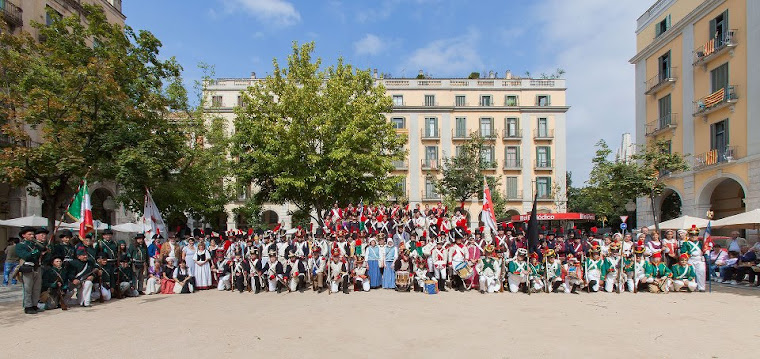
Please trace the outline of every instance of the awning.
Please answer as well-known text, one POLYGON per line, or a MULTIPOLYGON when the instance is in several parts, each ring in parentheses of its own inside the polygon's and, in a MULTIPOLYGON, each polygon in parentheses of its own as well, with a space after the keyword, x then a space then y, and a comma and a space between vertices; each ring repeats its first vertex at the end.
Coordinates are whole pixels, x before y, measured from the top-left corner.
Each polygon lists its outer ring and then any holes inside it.
MULTIPOLYGON (((579 213, 538 213, 537 216, 537 220, 542 221, 555 221, 564 220, 587 221, 591 221, 595 220, 595 214, 579 213)), ((531 213, 526 213, 528 214, 512 216, 511 219, 512 222, 526 222, 530 220, 531 213)))

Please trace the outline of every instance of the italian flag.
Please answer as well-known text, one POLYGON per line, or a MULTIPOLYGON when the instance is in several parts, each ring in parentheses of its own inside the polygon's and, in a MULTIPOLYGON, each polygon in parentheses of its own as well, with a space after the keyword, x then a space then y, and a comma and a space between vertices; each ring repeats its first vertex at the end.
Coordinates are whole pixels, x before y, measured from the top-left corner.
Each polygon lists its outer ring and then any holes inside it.
POLYGON ((73 200, 67 212, 68 215, 79 223, 79 238, 85 238, 86 234, 93 230, 94 226, 92 212, 92 208, 90 196, 86 180, 85 180, 73 200))

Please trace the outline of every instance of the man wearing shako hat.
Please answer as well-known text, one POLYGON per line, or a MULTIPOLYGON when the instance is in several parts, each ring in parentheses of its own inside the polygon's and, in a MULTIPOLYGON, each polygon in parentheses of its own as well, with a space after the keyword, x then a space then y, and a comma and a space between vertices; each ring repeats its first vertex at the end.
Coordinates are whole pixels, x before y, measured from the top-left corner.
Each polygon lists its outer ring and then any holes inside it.
POLYGON ((312 285, 312 289, 321 293, 324 289, 325 271, 328 260, 322 253, 322 248, 319 246, 314 246, 312 251, 312 255, 309 259, 309 265, 308 263, 312 285))
POLYGON ((604 271, 604 281, 605 285, 604 290, 607 292, 613 292, 616 286, 622 286, 622 281, 620 272, 621 266, 620 260, 624 260, 620 256, 622 244, 618 241, 614 241, 609 246, 609 255, 604 260, 603 273, 604 271))
POLYGON ((601 257, 601 248, 597 245, 593 245, 589 251, 589 257, 585 259, 585 279, 590 292, 598 292, 600 288, 600 284, 603 273, 604 261, 601 257))
POLYGON ((693 265, 689 264, 689 254, 684 253, 679 256, 679 262, 672 267, 673 285, 675 291, 679 291, 683 288, 685 288, 690 292, 697 290, 697 283, 695 282, 696 274, 693 265))
POLYGON ((528 264, 526 260, 527 253, 527 249, 523 248, 518 248, 516 254, 516 258, 508 263, 508 274, 507 281, 510 292, 515 293, 519 291, 521 286, 525 286, 525 290, 527 290, 528 276, 528 264))
POLYGON ((495 251, 495 246, 492 244, 487 244, 484 248, 484 255, 478 261, 476 265, 476 271, 479 276, 479 288, 481 293, 494 293, 500 290, 500 285, 499 281, 501 268, 501 263, 495 251))
POLYGON ((560 261, 556 259, 556 252, 552 249, 548 249, 545 255, 546 259, 546 265, 545 272, 546 270, 547 283, 551 283, 551 291, 556 293, 560 290, 558 289, 562 286, 563 282, 561 274, 562 270, 562 266, 560 261))
POLYGON ((645 281, 646 276, 645 271, 647 264, 645 257, 644 259, 645 248, 642 239, 636 245, 633 251, 634 253, 634 257, 632 261, 626 265, 627 283, 628 289, 632 292, 637 291, 639 285, 645 281))
POLYGON ((362 290, 366 292, 370 291, 370 281, 368 275, 368 266, 364 259, 362 255, 356 257, 353 270, 354 288, 355 291, 362 290))
POLYGON ((693 266, 696 276, 697 290, 702 292, 705 290, 706 280, 706 266, 703 253, 700 245, 699 244, 699 229, 693 224, 692 226, 688 231, 688 240, 682 243, 680 249, 681 254, 688 254, 689 256, 688 262, 693 266))
POLYGON ((672 277, 672 273, 662 261, 662 256, 660 252, 656 252, 651 255, 650 260, 646 267, 645 273, 649 291, 653 293, 660 293, 658 292, 668 293, 671 286, 670 279, 672 277))
POLYGON ((341 288, 344 294, 349 294, 348 279, 348 272, 346 264, 341 257, 341 252, 339 248, 334 248, 332 252, 332 258, 329 264, 330 291, 333 293, 337 293, 341 288))
POLYGON ((268 260, 263 265, 261 270, 265 277, 268 284, 268 292, 281 291, 284 286, 284 268, 282 263, 277 259, 277 250, 274 248, 270 248, 268 255, 268 260))

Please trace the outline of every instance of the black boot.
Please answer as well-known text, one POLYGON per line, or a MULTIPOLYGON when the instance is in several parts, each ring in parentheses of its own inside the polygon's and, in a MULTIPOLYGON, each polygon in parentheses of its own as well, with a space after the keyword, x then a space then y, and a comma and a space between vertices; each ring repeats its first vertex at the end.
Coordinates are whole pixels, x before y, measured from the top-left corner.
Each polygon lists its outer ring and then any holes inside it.
POLYGON ((445 280, 441 279, 438 279, 438 287, 439 291, 447 292, 445 285, 445 280))
POLYGON ((596 292, 596 290, 592 289, 596 286, 597 282, 596 280, 591 280, 588 285, 589 291, 594 292, 596 292))
POLYGON ((349 294, 348 279, 346 278, 344 278, 342 283, 343 287, 343 293, 345 294, 349 294))
POLYGON ((552 287, 552 292, 557 293, 559 288, 562 284, 561 282, 555 281, 552 287))
POLYGON ((580 294, 577 291, 578 286, 579 285, 575 284, 572 286, 571 293, 574 294, 580 294))

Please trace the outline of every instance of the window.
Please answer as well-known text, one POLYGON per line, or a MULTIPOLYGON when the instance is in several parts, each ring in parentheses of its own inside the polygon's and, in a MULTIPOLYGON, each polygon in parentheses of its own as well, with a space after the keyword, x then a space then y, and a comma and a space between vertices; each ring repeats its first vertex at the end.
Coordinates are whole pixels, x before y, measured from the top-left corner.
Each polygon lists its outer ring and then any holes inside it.
POLYGON ((405 127, 405 118, 401 117, 395 117, 391 119, 391 122, 394 129, 404 129, 405 127))
POLYGON ((403 177, 401 181, 398 182, 397 186, 400 193, 404 196, 406 195, 406 177, 403 177))
POLYGON ((238 95, 240 96, 237 96, 237 106, 240 107, 245 107, 246 105, 243 96, 238 95))
POLYGON ((536 149, 536 167, 541 168, 547 168, 551 167, 551 148, 548 146, 538 146, 536 149))
POLYGON ((492 96, 490 95, 481 95, 480 100, 480 106, 492 106, 492 96))
POLYGON ((426 146, 425 149, 425 158, 427 161, 431 161, 439 159, 438 158, 438 147, 436 146, 426 146))
POLYGON ((507 95, 505 99, 505 106, 518 106, 518 97, 514 95, 507 95))
POLYGON ((538 118, 538 128, 537 126, 538 133, 538 137, 543 138, 545 138, 549 136, 548 127, 548 119, 546 118, 538 118))
POLYGON ((666 140, 666 145, 664 151, 662 151, 666 154, 672 154, 672 140, 668 140, 667 142, 666 140))
POLYGON ((54 22, 62 19, 63 15, 48 5, 46 5, 45 10, 46 8, 45 22, 46 26, 51 26, 54 22))
POLYGON ((669 94, 658 100, 659 116, 659 128, 661 129, 666 127, 671 124, 671 95, 669 94))
POLYGON ((459 138, 463 138, 467 137, 466 117, 457 117, 455 120, 455 136, 453 137, 459 138))
POLYGON ((435 183, 434 179, 430 177, 426 177, 425 184, 425 197, 428 198, 437 198, 437 195, 435 187, 435 183))
POLYGON ((433 117, 427 117, 429 118, 425 118, 425 130, 424 137, 429 138, 439 138, 437 122, 437 118, 433 117))
POLYGON ((425 95, 424 98, 424 105, 427 106, 436 106, 435 97, 435 95, 425 95))
POLYGON ((537 96, 536 105, 539 106, 544 107, 549 106, 551 105, 550 98, 550 96, 546 95, 539 95, 537 96))
POLYGON ((728 16, 728 9, 710 21, 709 26, 709 39, 715 39, 715 49, 722 47, 728 38, 729 29, 728 24, 729 17, 728 16))
POLYGON ((459 95, 455 96, 455 106, 466 106, 466 102, 465 101, 466 99, 464 95, 459 95))
POLYGON ((711 135, 710 143, 711 149, 720 151, 725 149, 729 144, 729 126, 728 119, 726 119, 713 124, 712 124, 710 128, 710 137, 711 135))
POLYGON ((494 146, 483 146, 480 151, 481 159, 481 167, 489 168, 493 167, 495 160, 494 146))
POLYGON ((655 37, 658 37, 663 33, 668 30, 671 26, 671 16, 667 15, 663 20, 656 25, 655 29, 656 33, 655 37))
POLYGON ((505 167, 510 168, 520 168, 520 159, 519 155, 520 149, 518 146, 507 146, 505 149, 505 167))
POLYGON ((518 123, 518 118, 507 118, 505 123, 506 135, 508 137, 519 137, 518 131, 519 129, 518 123))
POLYGON ((485 137, 493 137, 495 136, 495 132, 493 128, 493 118, 481 118, 480 121, 480 136, 485 137))
POLYGON ((212 96, 212 107, 221 107, 222 105, 222 96, 212 96))
POLYGON ((536 177, 536 190, 539 198, 547 199, 545 198, 551 198, 551 177, 536 177))
POLYGON ((455 146, 455 156, 458 157, 459 157, 462 152, 463 148, 464 147, 460 145, 456 145, 458 146, 455 146))
POLYGON ((402 106, 404 105, 403 96, 404 95, 393 95, 392 97, 394 106, 402 106))
POLYGON ((669 51, 658 58, 658 83, 670 78, 671 78, 671 52, 669 51))
POLYGON ((506 177, 506 198, 509 199, 517 199, 518 197, 518 178, 516 177, 506 177))
POLYGON ((726 89, 728 92, 728 82, 729 70, 728 63, 724 63, 711 71, 711 92, 713 93, 722 89, 726 89))

